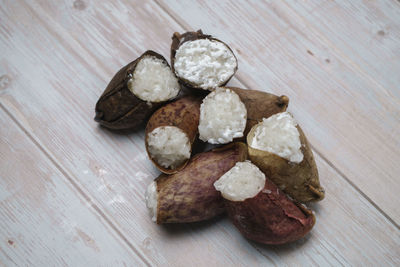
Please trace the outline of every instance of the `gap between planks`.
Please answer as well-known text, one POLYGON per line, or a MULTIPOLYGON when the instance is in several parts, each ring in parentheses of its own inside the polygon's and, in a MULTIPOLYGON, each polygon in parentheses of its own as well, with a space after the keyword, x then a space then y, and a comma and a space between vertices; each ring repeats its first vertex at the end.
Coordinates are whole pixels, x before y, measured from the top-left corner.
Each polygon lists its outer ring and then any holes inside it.
MULTIPOLYGON (((310 143, 312 150, 319 156, 344 180, 352 187, 363 197, 383 216, 398 229, 400 230, 400 225, 398 224, 385 212, 369 197, 355 184, 338 168, 326 157, 319 151, 310 143)), ((161 10, 165 13, 183 29, 186 31, 189 31, 188 27, 184 25, 181 21, 176 18, 170 13, 168 9, 165 8, 163 4, 162 4, 157 0, 153 1, 159 6, 161 10)), ((383 89, 383 86, 373 79, 368 75, 364 73, 358 65, 348 58, 346 57, 349 61, 360 69, 361 74, 368 77, 383 89)), ((245 88, 249 88, 246 82, 237 76, 235 77, 245 88)), ((342 51, 335 47, 335 50, 339 51, 343 56, 344 54, 342 51)), ((320 32, 313 28, 313 30, 317 32, 322 35, 320 32)), ((303 20, 305 19, 298 14, 303 20)), ((397 0, 398 3, 400 3, 400 0, 397 0)), ((296 14, 298 13, 294 11, 296 14)))
POLYGON ((4 105, 0 101, 0 107, 7 115, 26 135, 31 142, 41 151, 60 172, 73 187, 95 211, 99 214, 117 235, 147 266, 151 266, 150 261, 146 258, 140 252, 125 236, 118 228, 99 207, 91 198, 88 194, 84 192, 81 188, 74 180, 70 174, 64 169, 44 146, 18 121, 4 105))

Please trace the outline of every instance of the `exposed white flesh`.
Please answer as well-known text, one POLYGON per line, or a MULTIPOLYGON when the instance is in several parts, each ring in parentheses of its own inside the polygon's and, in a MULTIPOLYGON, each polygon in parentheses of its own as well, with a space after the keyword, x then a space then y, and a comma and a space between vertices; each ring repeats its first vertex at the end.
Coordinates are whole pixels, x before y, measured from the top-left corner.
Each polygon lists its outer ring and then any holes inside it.
POLYGON ((177 76, 184 79, 197 86, 204 89, 211 90, 225 83, 234 73, 237 66, 237 61, 231 50, 223 43, 218 41, 206 39, 200 39, 198 40, 190 41, 186 42, 178 48, 175 56, 174 67, 177 76))
POLYGON ((157 220, 157 200, 158 196, 157 189, 157 185, 155 181, 153 181, 147 188, 145 195, 146 205, 149 210, 151 216, 153 221, 156 222, 157 220))
POLYGON ((264 188, 266 179, 265 174, 259 170, 256 166, 249 161, 243 162, 237 162, 235 166, 233 167, 216 181, 214 185, 217 191, 220 191, 222 196, 226 199, 233 201, 242 201, 246 199, 254 197, 264 188))
POLYGON ((190 158, 191 146, 188 136, 181 129, 177 127, 171 126, 162 126, 156 128, 148 134, 147 143, 148 141, 148 150, 151 157, 154 160, 160 165, 164 167, 173 169, 180 166, 182 164, 188 159, 190 158))
POLYGON ((303 154, 301 150, 300 134, 296 126, 298 125, 289 112, 281 112, 283 113, 278 113, 266 119, 261 122, 255 126, 254 137, 249 145, 253 148, 260 150, 269 152, 277 155, 290 161, 290 162, 299 163, 303 160, 303 154))
POLYGON ((144 56, 137 64, 131 79, 128 82, 128 88, 133 94, 144 101, 153 102, 160 102, 169 100, 175 98, 178 94, 180 90, 180 86, 177 79, 168 65, 162 60, 153 56, 144 56))
POLYGON ((246 125, 247 115, 247 111, 245 106, 236 93, 228 89, 222 88, 218 88, 205 97, 201 105, 200 110, 199 135, 201 140, 214 144, 224 144, 230 142, 235 138, 242 137, 246 125))

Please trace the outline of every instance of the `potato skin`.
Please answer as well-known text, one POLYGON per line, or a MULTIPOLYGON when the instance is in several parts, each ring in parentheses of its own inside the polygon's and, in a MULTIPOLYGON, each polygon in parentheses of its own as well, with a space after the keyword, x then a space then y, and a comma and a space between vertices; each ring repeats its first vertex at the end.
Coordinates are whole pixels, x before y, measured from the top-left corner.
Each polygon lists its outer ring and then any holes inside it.
MULTIPOLYGON (((300 134, 301 150, 304 156, 303 162, 297 163, 293 163, 272 153, 266 151, 262 151, 248 146, 250 160, 257 166, 281 189, 295 200, 301 202, 309 202, 318 201, 323 200, 325 193, 324 189, 320 186, 318 171, 312 151, 308 142, 302 130, 299 126, 296 126, 300 134)), ((256 127, 253 127, 247 137, 247 143, 251 144, 256 127)))
MULTIPOLYGON (((173 71, 178 78, 180 83, 185 86, 192 89, 209 92, 209 90, 201 87, 189 81, 178 76, 175 71, 174 66, 176 52, 183 43, 200 39, 205 39, 214 40, 225 44, 235 57, 237 63, 237 59, 231 48, 225 43, 218 39, 211 36, 212 35, 207 35, 203 34, 202 30, 200 29, 195 32, 188 32, 181 34, 175 32, 172 37, 171 50, 171 57, 170 59, 171 63, 171 67, 173 71)), ((228 78, 225 82, 217 86, 223 86, 228 83, 228 82, 233 76, 236 72, 238 68, 238 63, 236 67, 232 76, 228 78)))
POLYGON ((162 103, 158 102, 148 103, 135 96, 129 89, 127 85, 132 76, 138 62, 145 56, 153 56, 162 60, 169 66, 164 57, 154 51, 148 50, 135 60, 124 67, 116 73, 97 102, 95 109, 96 114, 95 119, 101 125, 107 128, 116 130, 125 129, 137 129, 162 103))
POLYGON ((170 223, 183 223, 200 221, 212 218, 224 212, 225 211, 223 201, 220 192, 216 191, 213 185, 222 175, 236 164, 236 162, 246 160, 247 156, 247 146, 243 143, 238 142, 227 145, 220 148, 198 154, 191 158, 187 166, 179 172, 168 176, 162 173, 156 180, 158 197, 157 202, 157 224, 170 223))
POLYGON ((194 96, 186 96, 167 104, 156 111, 150 118, 147 124, 145 134, 145 144, 146 150, 150 159, 161 172, 168 174, 176 173, 177 172, 185 167, 188 161, 186 161, 180 166, 174 169, 166 168, 158 164, 151 156, 148 149, 148 134, 152 132, 156 128, 163 126, 174 126, 180 128, 187 136, 192 147, 198 133, 198 128, 200 113, 200 106, 202 99, 194 96))
POLYGON ((267 178, 264 189, 258 193, 255 197, 246 199, 243 201, 232 201, 224 199, 227 212, 233 223, 243 236, 254 241, 266 244, 282 244, 295 241, 303 237, 311 230, 315 223, 315 217, 310 210, 289 200, 285 194, 277 188, 278 187, 267 178))
POLYGON ((267 118, 277 113, 284 112, 287 108, 289 103, 289 99, 286 95, 279 96, 265 92, 256 90, 243 89, 235 87, 224 87, 233 91, 238 94, 241 100, 246 107, 247 111, 247 120, 246 127, 244 132, 244 136, 246 136, 252 127, 259 122, 264 118, 267 118))

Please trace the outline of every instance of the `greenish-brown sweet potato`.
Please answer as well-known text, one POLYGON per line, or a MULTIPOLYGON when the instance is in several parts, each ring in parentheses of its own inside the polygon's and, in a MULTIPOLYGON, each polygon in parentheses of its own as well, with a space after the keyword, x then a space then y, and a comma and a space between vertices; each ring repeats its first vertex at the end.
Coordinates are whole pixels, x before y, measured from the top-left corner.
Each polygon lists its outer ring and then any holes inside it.
MULTIPOLYGON (((299 163, 293 163, 275 154, 248 146, 250 160, 258 167, 281 189, 296 201, 303 202, 319 201, 323 199, 325 194, 324 189, 320 186, 318 171, 312 151, 308 142, 301 128, 297 125, 296 127, 300 135, 301 151, 304 156, 302 161, 299 163)), ((256 126, 254 126, 247 136, 247 143, 251 144, 254 137, 256 126)))

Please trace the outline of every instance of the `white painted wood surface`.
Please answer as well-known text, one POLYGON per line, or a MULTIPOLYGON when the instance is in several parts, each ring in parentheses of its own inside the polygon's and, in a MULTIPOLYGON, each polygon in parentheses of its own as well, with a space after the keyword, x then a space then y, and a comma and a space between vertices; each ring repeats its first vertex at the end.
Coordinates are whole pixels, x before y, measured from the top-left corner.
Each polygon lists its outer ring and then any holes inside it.
POLYGON ((145 266, 145 264, 110 227, 106 221, 95 211, 91 205, 67 179, 64 175, 45 154, 4 111, 0 109, 0 165, 1 171, 0 178, 0 262, 7 266, 43 266, 58 265, 84 266, 107 265, 112 266, 134 264, 140 266, 145 266))
MULTIPOLYGON (((392 63, 392 76, 373 64, 379 52, 363 60, 354 51, 368 35, 360 30, 360 37, 339 39, 339 31, 347 31, 332 26, 328 37, 324 29, 312 26, 319 11, 318 6, 308 15, 290 3, 253 3, 254 7, 243 8, 232 4, 198 4, 193 1, 158 3, 147 1, 77 1, 6 1, 0 4, 0 83, 1 127, 0 174, 0 222, 1 226, 0 263, 7 265, 30 263, 40 266, 46 258, 48 265, 71 265, 87 263, 80 256, 115 265, 136 265, 137 260, 149 265, 192 266, 243 265, 396 265, 400 265, 399 200, 397 196, 399 167, 395 164, 399 156, 399 108, 395 73, 399 73, 398 62, 392 63), (327 199, 313 206, 317 214, 317 225, 305 240, 281 247, 263 246, 244 240, 225 217, 197 224, 158 226, 151 222, 144 204, 143 194, 147 185, 158 173, 144 154, 143 133, 117 134, 99 128, 93 120, 95 102, 111 77, 119 68, 148 49, 158 51, 168 58, 171 33, 198 28, 214 34, 231 44, 239 56, 238 79, 230 83, 287 95, 291 98, 290 109, 302 124, 317 152, 316 157, 322 183, 327 190, 327 199), (3 199, 10 195, 8 187, 38 179, 43 168, 57 174, 55 186, 42 177, 40 185, 55 192, 47 202, 24 209, 11 209, 3 199), (69 223, 78 223, 101 250, 87 252, 87 244, 67 241, 73 238, 56 223, 48 223, 53 216, 64 218, 69 223), (41 165, 20 165, 11 169, 9 162, 19 162, 28 156, 41 165), (8 213, 18 217, 31 216, 32 220, 24 220, 13 226, 6 219, 8 213), (32 253, 31 246, 35 235, 39 244, 50 243, 39 253, 32 253), (18 235, 18 252, 8 244, 8 238, 18 235), (25 150, 5 157, 22 144, 25 150), (25 229, 30 223, 37 226, 36 232, 25 229), (17 179, 11 179, 19 169, 23 170, 17 179), (69 254, 61 254, 59 247, 66 248, 69 254), (34 218, 48 218, 35 223, 34 218), (88 200, 92 207, 84 206, 88 200)), ((397 3, 391 4, 376 2, 374 8, 384 13, 390 5, 389 15, 371 19, 371 24, 390 20, 393 37, 398 36, 399 18, 393 16, 397 3)), ((373 11, 370 4, 360 4, 359 13, 349 15, 340 4, 326 17, 327 21, 334 19, 336 12, 357 19, 359 28, 370 26, 362 19, 373 11)), ((36 190, 29 189, 13 194, 13 203, 29 203, 37 197, 36 190)), ((396 58, 400 46, 398 38, 392 38, 381 51, 396 58)))
POLYGON ((337 1, 290 1, 286 3, 279 1, 252 1, 245 9, 240 0, 229 4, 225 1, 160 1, 164 9, 180 24, 186 29, 195 29, 202 28, 205 32, 217 35, 229 44, 238 52, 239 70, 236 77, 250 88, 265 90, 288 95, 290 99, 289 109, 305 129, 310 141, 317 152, 338 169, 342 176, 362 191, 378 206, 399 225, 400 221, 399 201, 395 201, 400 190, 399 176, 400 172, 400 108, 400 2, 383 0, 377 1, 337 1), (308 20, 308 15, 297 11, 301 7, 311 12, 316 19, 308 20), (377 36, 378 28, 386 31, 387 37, 377 36))

